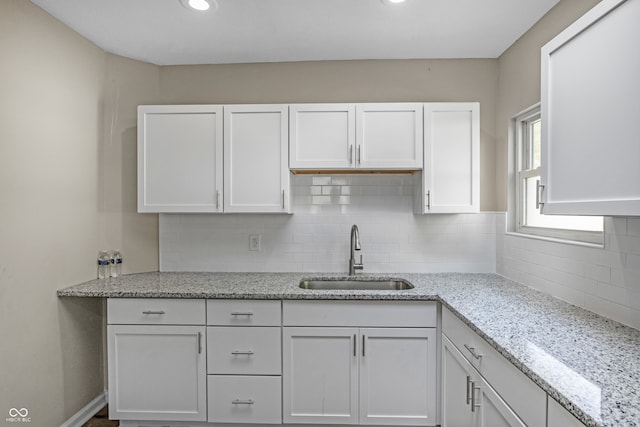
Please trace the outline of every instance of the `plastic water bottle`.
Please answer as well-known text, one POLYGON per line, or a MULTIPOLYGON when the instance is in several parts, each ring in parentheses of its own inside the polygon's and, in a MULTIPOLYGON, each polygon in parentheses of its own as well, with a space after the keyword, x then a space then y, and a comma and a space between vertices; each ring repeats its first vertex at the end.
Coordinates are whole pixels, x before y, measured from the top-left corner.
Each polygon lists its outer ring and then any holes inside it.
POLYGON ((98 256, 97 263, 98 267, 97 271, 98 275, 98 279, 102 280, 108 278, 110 275, 110 259, 109 254, 105 251, 99 251, 98 256))
POLYGON ((122 262, 123 262, 122 257, 119 251, 120 250, 116 250, 111 253, 110 262, 111 263, 110 268, 110 275, 112 278, 119 277, 121 274, 122 262))

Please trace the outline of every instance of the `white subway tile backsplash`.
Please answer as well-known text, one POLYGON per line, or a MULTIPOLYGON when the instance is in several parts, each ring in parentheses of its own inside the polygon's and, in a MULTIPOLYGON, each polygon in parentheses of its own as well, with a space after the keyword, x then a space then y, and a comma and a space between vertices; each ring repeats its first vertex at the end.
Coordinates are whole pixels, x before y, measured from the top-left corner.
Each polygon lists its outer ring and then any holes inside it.
POLYGON ((496 260, 496 242, 495 225, 501 214, 489 213, 454 215, 413 215, 413 178, 405 175, 321 176, 297 175, 292 178, 293 215, 222 214, 160 215, 161 271, 239 271, 346 272, 349 254, 349 235, 352 224, 359 225, 365 272, 377 273, 458 271, 463 272, 495 272, 496 260), (262 251, 248 251, 248 234, 261 234, 262 251))
MULTIPOLYGON (((503 224, 497 226, 496 268, 499 274, 557 297, 574 304, 634 327, 640 327, 640 218, 605 218, 605 247, 601 248, 567 244, 523 237, 505 233, 503 224)), ((500 218, 495 223, 504 224, 500 218)))

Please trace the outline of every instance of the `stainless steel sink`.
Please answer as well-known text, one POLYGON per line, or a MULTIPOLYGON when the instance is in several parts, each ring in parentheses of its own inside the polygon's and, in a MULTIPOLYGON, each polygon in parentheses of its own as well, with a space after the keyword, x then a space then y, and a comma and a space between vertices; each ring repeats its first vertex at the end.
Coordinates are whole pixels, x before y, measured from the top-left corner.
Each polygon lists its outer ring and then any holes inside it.
POLYGON ((362 280, 342 279, 305 279, 300 282, 299 287, 303 289, 318 290, 406 290, 415 288, 412 284, 402 279, 371 279, 367 278, 362 280))

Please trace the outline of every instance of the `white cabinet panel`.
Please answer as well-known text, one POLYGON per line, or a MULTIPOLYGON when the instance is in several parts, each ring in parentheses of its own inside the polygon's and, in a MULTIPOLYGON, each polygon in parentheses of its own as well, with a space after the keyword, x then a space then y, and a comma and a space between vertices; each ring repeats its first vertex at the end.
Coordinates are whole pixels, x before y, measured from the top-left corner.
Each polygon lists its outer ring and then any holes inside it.
POLYGON ((289 203, 288 138, 288 109, 286 105, 236 105, 224 107, 224 212, 288 212, 290 208, 289 203))
POLYGON ((356 166, 366 169, 422 169, 423 163, 423 119, 422 115, 423 105, 419 103, 369 103, 356 105, 356 147, 356 166))
POLYGON ((631 216, 640 214, 640 169, 637 164, 640 157, 640 138, 635 124, 640 114, 640 55, 638 55, 637 42, 640 38, 640 2, 632 0, 604 0, 567 28, 542 48, 542 81, 541 104, 542 134, 542 161, 541 174, 543 213, 550 214, 631 216))
POLYGON ((281 326, 281 301, 277 300, 207 300, 207 325, 232 326, 281 326))
POLYGON ((358 347, 357 338, 358 330, 353 328, 284 328, 283 333, 283 422, 291 423, 358 424, 358 347))
POLYGON ((281 424, 281 376, 233 376, 211 375, 208 378, 208 421, 218 423, 236 423, 281 424))
POLYGON ((205 300, 185 299, 143 298, 109 298, 107 301, 107 316, 109 324, 121 324, 186 325, 203 325, 205 322, 205 300))
POLYGON ((222 106, 191 105, 187 106, 138 106, 138 212, 218 212, 222 207, 219 202, 222 185, 223 154, 222 149, 222 106))
POLYGON ((424 105, 424 166, 422 176, 422 186, 416 185, 417 189, 421 188, 421 192, 416 199, 420 204, 417 208, 418 213, 466 213, 479 212, 479 103, 429 103, 424 105))
POLYGON ((207 340, 209 347, 207 353, 208 374, 276 375, 281 375, 281 332, 280 327, 207 327, 207 340))
POLYGON ((290 120, 289 165, 291 169, 343 169, 353 167, 355 151, 355 104, 294 104, 289 107, 290 120))
POLYGON ((108 325, 109 401, 109 415, 111 419, 128 420, 186 421, 206 421, 206 367, 204 326, 158 326, 136 325, 108 325))
POLYGON ((547 427, 584 427, 584 424, 581 422, 565 409, 553 398, 549 397, 548 400, 548 408, 547 427))
POLYGON ((360 424, 373 425, 436 425, 436 328, 381 328, 379 329, 362 329, 360 333, 361 345, 360 372, 360 424))

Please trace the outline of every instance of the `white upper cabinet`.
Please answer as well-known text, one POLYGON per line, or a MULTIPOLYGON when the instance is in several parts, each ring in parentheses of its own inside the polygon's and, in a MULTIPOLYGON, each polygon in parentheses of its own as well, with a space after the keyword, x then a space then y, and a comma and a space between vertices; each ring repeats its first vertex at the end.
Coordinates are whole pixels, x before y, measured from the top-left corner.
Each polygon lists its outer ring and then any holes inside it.
POLYGON ((356 167, 368 169, 422 169, 423 163, 423 122, 422 117, 423 105, 419 103, 376 103, 372 104, 356 104, 356 153, 355 157, 356 167))
POLYGON ((299 104, 290 106, 290 169, 342 170, 355 168, 370 169, 390 169, 413 170, 422 168, 422 103, 368 103, 366 104, 299 104))
POLYGON ((289 171, 287 166, 288 152, 288 109, 286 105, 235 105, 224 107, 224 165, 224 212, 271 212, 280 213, 289 211, 289 171))
POLYGON ((417 203, 416 213, 470 213, 479 211, 479 166, 479 143, 480 137, 479 102, 470 103, 424 103, 424 167, 422 175, 422 182, 415 185, 416 191, 421 191, 415 199, 417 203))
POLYGON ((162 106, 140 106, 138 110, 138 212, 206 213, 229 212, 286 213, 290 211, 288 152, 288 109, 286 105, 248 105, 226 106, 210 105, 166 105, 162 106))
POLYGON ((207 105, 190 105, 186 106, 139 106, 138 111, 138 212, 219 212, 222 208, 220 200, 222 189, 223 170, 222 117, 222 107, 207 105))
POLYGON ((289 107, 290 120, 289 165, 291 169, 346 169, 354 166, 355 141, 355 106, 351 104, 296 104, 289 107))
POLYGON ((542 48, 542 83, 541 104, 542 134, 542 161, 541 174, 543 213, 550 214, 633 216, 640 215, 640 134, 635 124, 640 116, 640 58, 637 42, 640 38, 640 0, 603 0, 542 48))

